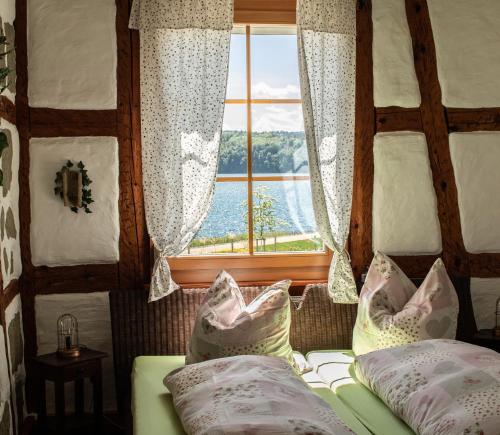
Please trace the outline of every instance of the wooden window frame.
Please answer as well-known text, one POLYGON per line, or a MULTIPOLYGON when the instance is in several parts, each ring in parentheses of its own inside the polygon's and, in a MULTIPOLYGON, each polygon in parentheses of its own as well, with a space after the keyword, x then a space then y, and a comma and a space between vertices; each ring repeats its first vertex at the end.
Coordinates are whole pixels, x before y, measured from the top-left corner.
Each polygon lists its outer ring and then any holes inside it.
MULTIPOLYGON (((250 230, 248 241, 249 252, 242 254, 214 254, 199 256, 191 255, 172 257, 168 259, 174 280, 184 288, 197 287, 204 287, 211 284, 217 273, 222 269, 229 271, 241 285, 266 285, 281 279, 291 279, 294 287, 302 287, 309 284, 326 282, 333 253, 325 247, 325 251, 317 252, 288 252, 267 254, 263 253, 254 253, 253 238, 253 232, 250 230)), ((251 49, 250 44, 251 24, 295 24, 295 2, 293 2, 293 23, 291 21, 291 15, 287 14, 283 20, 275 19, 284 11, 267 11, 265 15, 269 19, 262 21, 260 14, 252 14, 249 10, 238 16, 238 4, 235 4, 235 23, 245 24, 246 48, 246 87, 247 99, 226 99, 225 104, 246 105, 247 113, 247 176, 232 176, 217 177, 216 182, 247 182, 248 212, 248 227, 250 228, 253 221, 252 211, 253 189, 252 182, 257 181, 278 181, 301 180, 309 179, 310 175, 298 175, 252 176, 252 140, 251 109, 253 104, 300 104, 302 99, 251 99, 251 49)), ((291 7, 292 1, 280 2, 282 7, 291 7)), ((245 3, 255 4, 255 1, 245 3)), ((239 1, 240 6, 245 2, 239 1)))

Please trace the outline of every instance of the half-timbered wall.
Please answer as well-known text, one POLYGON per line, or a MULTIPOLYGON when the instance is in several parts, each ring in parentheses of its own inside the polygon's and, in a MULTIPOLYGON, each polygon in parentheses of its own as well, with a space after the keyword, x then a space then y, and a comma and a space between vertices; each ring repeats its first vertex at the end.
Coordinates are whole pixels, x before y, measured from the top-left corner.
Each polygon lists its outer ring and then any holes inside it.
MULTIPOLYGON (((24 388, 25 380, 22 310, 19 292, 19 280, 22 270, 20 251, 19 194, 19 166, 20 146, 15 107, 16 91, 16 75, 11 73, 6 82, 7 87, 0 97, 0 132, 6 135, 8 146, 3 150, 0 160, 0 165, 3 175, 2 185, 0 189, 0 336, 0 432, 7 434, 20 434, 26 413, 24 388)), ((16 15, 15 0, 8 0, 0 2, 0 34, 5 35, 9 43, 7 49, 13 48, 15 39, 14 22, 16 15)), ((16 65, 15 52, 11 52, 4 60, 4 64, 15 71, 16 65)))
MULTIPOLYGON (((4 115, 17 118, 20 146, 20 227, 22 267, 22 292, 26 358, 56 348, 54 317, 68 310, 79 318, 82 343, 112 353, 107 292, 111 289, 141 288, 149 280, 149 242, 145 228, 141 186, 138 33, 127 28, 131 0, 96 0, 61 4, 56 0, 16 0, 17 63, 18 79, 15 111, 8 103, 4 115), (53 176, 67 158, 86 162, 95 198, 92 215, 73 214, 53 196, 53 176)), ((451 274, 474 277, 472 287, 479 327, 491 324, 491 300, 500 290, 500 242, 498 230, 497 174, 483 169, 500 166, 500 102, 497 83, 487 92, 473 80, 490 81, 500 78, 498 59, 500 11, 496 2, 485 0, 358 0, 356 144, 353 211, 349 247, 356 277, 366 271, 375 248, 390 252, 409 275, 423 276, 437 257, 442 256, 451 274), (457 76, 467 55, 473 60, 457 76), (450 19, 449 10, 457 11, 457 21, 450 19)), ((253 17, 272 22, 294 22, 294 1, 235 0, 235 13, 240 21, 253 17)), ((113 386, 109 382, 105 387, 107 408, 113 407, 113 386)), ((107 380, 111 380, 112 358, 107 359, 107 380)))
POLYGON ((358 2, 358 48, 356 149, 353 212, 350 246, 355 273, 358 278, 366 271, 374 251, 378 249, 393 255, 410 276, 423 276, 437 257, 441 256, 451 274, 472 277, 472 293, 478 326, 484 328, 493 326, 493 303, 500 294, 500 202, 498 193, 500 156, 500 3, 483 0, 472 2, 465 0, 367 0, 358 2))

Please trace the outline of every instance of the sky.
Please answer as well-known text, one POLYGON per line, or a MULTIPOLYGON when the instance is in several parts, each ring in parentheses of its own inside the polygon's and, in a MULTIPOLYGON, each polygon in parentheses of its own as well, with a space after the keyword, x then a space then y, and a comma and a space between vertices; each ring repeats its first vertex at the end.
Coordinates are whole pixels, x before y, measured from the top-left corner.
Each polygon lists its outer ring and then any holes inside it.
MULTIPOLYGON (((296 35, 251 35, 251 56, 252 98, 263 98, 267 99, 286 98, 299 99, 300 95, 296 35)), ((303 131, 302 109, 300 104, 284 104, 262 105, 253 105, 252 118, 252 125, 253 131, 271 131, 275 130, 294 131, 303 131)), ((231 40, 230 61, 227 93, 226 99, 239 99, 246 98, 246 83, 245 72, 246 68, 245 35, 233 34, 231 40)), ((224 130, 246 130, 246 105, 225 105, 224 130)))

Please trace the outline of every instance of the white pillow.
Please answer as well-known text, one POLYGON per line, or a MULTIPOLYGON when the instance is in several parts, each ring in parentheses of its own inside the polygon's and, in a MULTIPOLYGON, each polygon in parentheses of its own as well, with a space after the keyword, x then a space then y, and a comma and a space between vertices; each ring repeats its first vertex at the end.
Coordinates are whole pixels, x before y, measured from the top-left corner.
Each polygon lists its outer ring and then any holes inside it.
POLYGON ((377 252, 372 261, 365 282, 361 291, 357 317, 353 333, 353 350, 356 356, 376 350, 428 339, 442 338, 455 339, 459 304, 457 294, 440 258, 436 261, 418 289, 393 261, 384 254, 377 252))
POLYGON ((290 301, 288 291, 291 281, 281 281, 270 286, 247 306, 244 301, 240 290, 234 279, 227 272, 222 271, 215 280, 198 310, 186 360, 187 364, 218 358, 239 355, 266 355, 284 357, 299 373, 301 370, 294 361, 292 349, 289 342, 289 334, 291 322, 290 301))

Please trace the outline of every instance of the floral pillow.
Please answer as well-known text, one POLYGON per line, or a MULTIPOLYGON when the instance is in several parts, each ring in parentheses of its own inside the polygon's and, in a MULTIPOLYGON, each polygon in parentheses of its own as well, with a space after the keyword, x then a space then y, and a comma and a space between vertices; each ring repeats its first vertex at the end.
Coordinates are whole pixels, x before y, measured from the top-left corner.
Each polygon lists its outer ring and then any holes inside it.
POLYGON ((395 414, 406 422, 416 433, 428 435, 459 434, 498 435, 500 431, 500 354, 489 349, 453 340, 435 339, 381 350, 356 357, 355 368, 357 378, 383 400, 395 414))
POLYGON ((305 382, 301 380, 287 362, 280 358, 251 355, 225 358, 189 365, 176 370, 165 377, 164 383, 173 396, 174 406, 186 432, 191 435, 226 434, 313 434, 318 435, 343 434, 355 434, 340 419, 326 402, 312 392, 305 382))
POLYGON ((436 260, 422 284, 418 289, 413 283, 390 258, 377 251, 371 264, 363 287, 361 291, 357 317, 353 333, 353 351, 357 356, 375 350, 428 339, 442 338, 455 339, 459 304, 457 295, 441 259, 436 260))
POLYGON ((289 333, 291 322, 290 301, 288 291, 291 281, 281 281, 269 287, 247 306, 244 301, 240 289, 232 277, 223 270, 218 276, 208 292, 197 313, 186 359, 186 364, 190 364, 216 358, 239 355, 259 354, 284 357, 297 371, 301 371, 294 360, 292 348, 289 343, 289 333))

